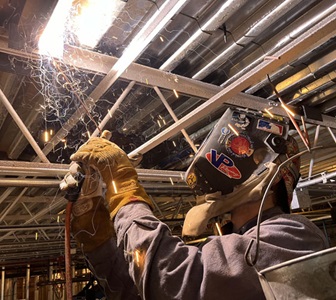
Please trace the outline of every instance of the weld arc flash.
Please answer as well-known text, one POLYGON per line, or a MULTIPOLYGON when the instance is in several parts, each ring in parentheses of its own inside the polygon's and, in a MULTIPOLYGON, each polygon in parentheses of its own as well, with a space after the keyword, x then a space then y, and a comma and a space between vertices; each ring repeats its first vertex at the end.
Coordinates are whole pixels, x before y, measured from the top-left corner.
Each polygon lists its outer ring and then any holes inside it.
POLYGON ((286 149, 285 142, 288 136, 289 127, 288 122, 269 119, 260 114, 244 110, 228 108, 204 141, 196 155, 194 160, 186 172, 185 179, 190 188, 198 195, 206 194, 221 191, 223 195, 231 193, 235 187, 245 182, 253 173, 259 175, 265 170, 265 163, 274 161, 279 154, 285 153, 286 149))

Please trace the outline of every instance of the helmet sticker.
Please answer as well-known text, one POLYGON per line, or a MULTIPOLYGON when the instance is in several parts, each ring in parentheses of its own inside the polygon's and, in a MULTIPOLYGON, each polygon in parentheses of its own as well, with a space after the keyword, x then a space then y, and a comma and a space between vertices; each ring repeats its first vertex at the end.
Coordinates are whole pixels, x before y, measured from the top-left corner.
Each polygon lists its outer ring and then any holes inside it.
POLYGON ((191 172, 187 177, 186 181, 187 183, 190 188, 194 188, 195 187, 197 182, 197 178, 195 174, 196 173, 191 172))
POLYGON ((221 134, 225 136, 227 135, 231 132, 229 128, 225 127, 221 128, 221 134))
POLYGON ((227 151, 232 155, 236 157, 243 158, 249 157, 253 154, 254 150, 253 148, 253 144, 251 140, 248 136, 244 135, 238 135, 240 136, 232 135, 227 139, 226 145, 227 147, 227 151))
POLYGON ((260 119, 259 118, 257 125, 257 129, 272 133, 274 134, 281 135, 283 134, 283 126, 275 123, 272 123, 266 120, 260 119))
POLYGON ((232 119, 234 123, 235 127, 239 128, 243 130, 245 130, 248 126, 250 124, 250 120, 245 113, 237 112, 233 112, 232 117, 232 119))
POLYGON ((235 165, 232 159, 230 158, 226 155, 222 153, 218 155, 216 150, 211 148, 210 152, 206 153, 205 156, 206 158, 211 164, 214 167, 219 171, 228 177, 234 179, 239 179, 241 178, 241 174, 239 170, 235 165))
POLYGON ((230 129, 226 127, 222 127, 224 128, 221 128, 221 135, 219 137, 218 142, 219 144, 223 144, 225 139, 227 135, 231 133, 230 129))

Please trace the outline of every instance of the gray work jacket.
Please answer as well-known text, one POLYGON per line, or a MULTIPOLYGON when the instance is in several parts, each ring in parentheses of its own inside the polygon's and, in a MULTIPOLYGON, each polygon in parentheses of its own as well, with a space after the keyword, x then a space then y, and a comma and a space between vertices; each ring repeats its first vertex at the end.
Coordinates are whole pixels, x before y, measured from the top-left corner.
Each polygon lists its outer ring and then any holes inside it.
MULTIPOLYGON (((212 299, 264 299, 256 270, 260 270, 297 257, 327 248, 327 243, 320 229, 302 215, 295 215, 283 214, 276 208, 269 213, 269 217, 260 224, 260 248, 258 260, 254 267, 248 266, 244 260, 244 256, 250 242, 256 235, 255 225, 242 234, 232 234, 210 238, 208 242, 201 247, 186 245, 180 238, 172 236, 168 226, 158 220, 153 214, 147 205, 142 203, 133 203, 120 209, 115 219, 116 241, 110 241, 88 256, 95 274, 99 277, 111 299, 139 299, 137 293, 142 299, 153 300, 166 300, 178 299, 183 300, 212 299)), ((251 249, 254 254, 255 242, 251 249)))

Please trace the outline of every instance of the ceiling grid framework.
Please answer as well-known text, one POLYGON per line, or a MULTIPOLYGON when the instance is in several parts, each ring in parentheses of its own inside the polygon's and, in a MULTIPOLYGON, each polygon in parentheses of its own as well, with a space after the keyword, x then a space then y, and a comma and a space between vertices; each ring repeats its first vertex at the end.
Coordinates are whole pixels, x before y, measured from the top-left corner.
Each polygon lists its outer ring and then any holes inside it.
MULTIPOLYGON (((336 6, 334 1, 266 1, 228 1, 175 0, 165 1, 129 0, 95 48, 89 50, 73 40, 64 45, 64 54, 61 59, 40 57, 37 47, 38 38, 58 1, 50 1, 50 5, 36 0, 26 0, 12 6, 8 0, 1 0, 2 14, 0 41, 0 207, 3 212, 0 218, 0 251, 3 265, 55 259, 64 255, 64 212, 66 201, 58 188, 61 179, 69 169, 70 155, 90 136, 98 136, 102 129, 112 130, 112 140, 124 148, 130 157, 142 154, 143 160, 138 168, 139 179, 154 202, 156 215, 169 225, 175 234, 179 234, 184 216, 197 201, 184 181, 184 173, 198 147, 226 108, 232 106, 260 112, 269 107, 278 116, 287 117, 267 79, 268 74, 283 99, 296 113, 295 119, 302 126, 304 118, 311 145, 326 148, 302 156, 301 180, 297 189, 308 189, 311 204, 304 213, 310 214, 319 222, 332 222, 330 211, 336 199, 336 159, 335 152, 336 116, 335 59, 336 6), (41 137, 48 130, 54 130, 49 140, 44 142, 41 137), (72 87, 68 89, 64 78, 71 75, 72 87), (17 252, 12 254, 11 244, 18 245, 17 252), (245 16, 244 21, 238 25, 239 16, 245 16), (74 91, 79 85, 82 89, 78 95, 74 91), (92 118, 99 124, 100 130, 92 123, 92 118), (43 81, 42 70, 48 81, 43 81), (56 65, 61 71, 54 73, 56 65), (137 47, 129 50, 138 41, 137 47)), ((305 147, 298 134, 292 131, 302 151, 305 147)), ((76 263, 82 259, 79 252, 74 255, 76 263)))

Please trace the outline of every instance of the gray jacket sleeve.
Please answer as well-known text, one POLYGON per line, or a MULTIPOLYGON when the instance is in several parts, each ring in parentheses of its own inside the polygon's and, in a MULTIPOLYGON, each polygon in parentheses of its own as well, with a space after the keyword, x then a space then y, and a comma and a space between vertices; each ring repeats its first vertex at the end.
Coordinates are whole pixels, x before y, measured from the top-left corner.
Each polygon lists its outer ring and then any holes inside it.
MULTIPOLYGON (((146 204, 140 203, 133 203, 120 209, 115 219, 118 246, 124 250, 125 257, 129 265, 129 272, 135 283, 142 298, 151 300, 178 299, 188 300, 205 299, 264 299, 255 268, 247 265, 244 260, 244 255, 250 241, 255 238, 255 228, 250 229, 243 235, 232 234, 219 237, 213 237, 201 248, 186 245, 177 237, 172 236, 168 227, 153 216, 152 212, 146 204)), ((279 263, 326 248, 326 243, 322 232, 313 224, 302 216, 288 215, 280 215, 264 221, 261 227, 261 240, 259 258, 255 267, 260 270, 279 263)))
POLYGON ((104 290, 105 295, 107 299, 120 300, 140 300, 139 294, 135 286, 133 281, 129 275, 127 265, 122 250, 117 247, 115 239, 112 238, 106 242, 93 252, 85 254, 90 268, 104 290))

